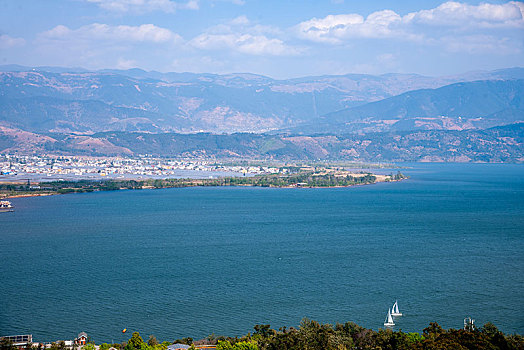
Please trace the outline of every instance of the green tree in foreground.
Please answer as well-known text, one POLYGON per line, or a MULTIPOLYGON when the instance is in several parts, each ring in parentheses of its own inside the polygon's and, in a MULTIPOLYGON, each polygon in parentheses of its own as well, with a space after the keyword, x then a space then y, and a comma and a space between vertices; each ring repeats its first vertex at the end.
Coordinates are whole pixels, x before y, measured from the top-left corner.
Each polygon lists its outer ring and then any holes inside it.
MULTIPOLYGON (((216 345, 216 350, 345 350, 364 349, 387 350, 446 350, 450 349, 465 350, 524 350, 524 338, 519 334, 506 335, 489 322, 477 330, 450 329, 446 330, 436 323, 432 323, 423 330, 423 334, 381 329, 377 331, 365 328, 351 322, 336 325, 324 324, 305 318, 297 329, 281 327, 279 331, 273 329, 268 325, 255 325, 253 334, 248 334, 242 337, 228 337, 211 335, 204 339, 198 340, 195 344, 206 345, 216 345)), ((144 342, 137 331, 121 350, 165 350, 170 343, 166 342, 159 344, 154 336, 150 336, 148 343, 144 342)), ((191 338, 185 338, 174 342, 191 345, 190 350, 197 350, 191 338)), ((4 340, 0 340, 0 350, 17 350, 5 340, 4 340)), ((94 344, 86 344, 83 350, 94 350, 94 344)), ((54 344, 51 349, 58 350, 60 344, 54 344)), ((105 350, 107 344, 102 344, 99 350, 105 350)))
POLYGON ((232 345, 229 341, 225 340, 227 341, 219 341, 216 348, 218 350, 258 350, 258 347, 257 342, 253 341, 241 341, 236 343, 232 345))
POLYGON ((141 350, 144 346, 145 345, 143 340, 140 335, 139 332, 134 332, 132 335, 125 348, 125 350, 141 350))
POLYGON ((99 350, 108 350, 111 346, 110 344, 104 343, 99 346, 99 350))

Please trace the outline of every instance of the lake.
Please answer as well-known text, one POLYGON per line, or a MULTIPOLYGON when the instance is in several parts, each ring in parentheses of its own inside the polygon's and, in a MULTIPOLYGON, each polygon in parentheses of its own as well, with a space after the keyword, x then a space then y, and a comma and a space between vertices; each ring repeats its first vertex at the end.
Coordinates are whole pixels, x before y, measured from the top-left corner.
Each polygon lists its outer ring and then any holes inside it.
POLYGON ((211 334, 235 336, 249 333, 255 324, 268 323, 274 328, 298 325, 303 317, 330 323, 351 321, 369 328, 381 328, 388 309, 397 299, 403 316, 396 319, 395 329, 420 332, 434 320, 446 328, 461 328, 464 317, 471 316, 479 327, 489 320, 505 332, 524 332, 524 165, 498 164, 402 164, 412 167, 401 171, 412 178, 402 182, 330 189, 216 188, 189 188, 106 192, 12 199, 16 212, 0 214, 0 335, 32 334, 35 342, 74 338, 80 331, 85 331, 97 342, 120 342, 131 337, 120 330, 140 331, 143 338, 153 333, 160 340, 173 340, 179 337, 201 338, 211 334))

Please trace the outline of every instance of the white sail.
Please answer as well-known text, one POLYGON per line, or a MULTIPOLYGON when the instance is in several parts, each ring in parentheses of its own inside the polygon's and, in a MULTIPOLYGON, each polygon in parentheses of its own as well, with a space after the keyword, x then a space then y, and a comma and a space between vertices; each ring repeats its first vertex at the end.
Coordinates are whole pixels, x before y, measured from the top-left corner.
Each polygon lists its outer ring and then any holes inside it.
POLYGON ((391 313, 391 309, 388 309, 388 311, 384 324, 384 326, 393 326, 395 325, 393 321, 393 319, 391 313))
POLYGON ((396 300, 392 308, 392 316, 402 316, 402 313, 399 312, 398 303, 396 300))

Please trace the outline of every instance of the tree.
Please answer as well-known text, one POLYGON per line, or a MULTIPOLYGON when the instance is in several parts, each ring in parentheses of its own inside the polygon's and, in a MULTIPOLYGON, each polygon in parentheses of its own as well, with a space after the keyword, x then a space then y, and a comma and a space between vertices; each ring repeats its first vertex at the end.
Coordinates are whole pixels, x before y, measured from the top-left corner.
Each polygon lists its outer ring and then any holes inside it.
POLYGON ((506 338, 502 332, 498 330, 498 328, 493 324, 489 322, 488 321, 481 329, 481 333, 483 334, 489 339, 490 343, 500 348, 501 349, 505 349, 509 348, 508 340, 506 338))
POLYGON ((58 350, 66 350, 66 346, 64 341, 59 341, 57 345, 58 346, 58 350))
POLYGON ((175 340, 173 343, 173 344, 177 343, 189 345, 193 344, 193 338, 189 337, 185 337, 185 338, 175 340))
POLYGON ((437 336, 443 333, 445 333, 445 330, 439 325, 435 322, 431 322, 428 327, 427 327, 423 330, 423 334, 425 337, 432 336, 436 337, 437 336))
POLYGON ((257 334, 259 335, 263 338, 267 338, 271 335, 274 335, 274 330, 271 329, 269 324, 264 325, 260 324, 262 325, 255 325, 254 327, 255 333, 253 334, 257 334))
POLYGON ((258 343, 261 349, 274 350, 281 350, 300 349, 300 344, 299 333, 296 329, 292 328, 288 330, 282 327, 281 331, 268 341, 268 343, 262 344, 258 343))
POLYGON ((9 339, 5 338, 0 338, 0 350, 17 350, 16 346, 14 346, 12 342, 9 339))
POLYGON ((127 350, 139 350, 143 347, 144 343, 144 342, 139 333, 140 332, 134 332, 132 335, 125 348, 127 350))
POLYGON ((153 347, 159 344, 155 336, 154 335, 150 335, 148 341, 148 345, 152 347, 153 347))
POLYGON ((216 348, 218 350, 258 350, 257 342, 253 341, 244 341, 238 342, 233 345, 228 341, 226 340, 224 341, 219 341, 216 348))
POLYGON ((417 343, 422 342, 424 339, 424 337, 418 333, 414 332, 410 332, 412 333, 407 333, 407 337, 410 342, 414 344, 417 343))
POLYGON ((106 343, 104 343, 99 346, 99 350, 107 350, 112 346, 106 343))
POLYGON ((304 318, 301 322, 299 330, 301 345, 301 349, 329 349, 330 338, 333 333, 333 329, 331 325, 327 324, 320 324, 316 321, 314 321, 304 318))
POLYGON ((254 341, 242 341, 233 345, 233 350, 258 350, 258 347, 256 342, 254 341))
POLYGON ((233 350, 233 347, 229 341, 219 341, 216 347, 216 350, 233 350))

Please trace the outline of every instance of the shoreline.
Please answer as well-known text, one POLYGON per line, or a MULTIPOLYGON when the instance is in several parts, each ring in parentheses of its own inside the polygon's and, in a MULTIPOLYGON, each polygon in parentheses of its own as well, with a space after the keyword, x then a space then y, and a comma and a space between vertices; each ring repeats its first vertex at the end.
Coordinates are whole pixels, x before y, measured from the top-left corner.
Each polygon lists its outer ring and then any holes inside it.
POLYGON ((2 197, 2 199, 23 198, 30 197, 37 197, 48 196, 57 195, 60 193, 41 193, 39 194, 24 194, 2 197))
MULTIPOLYGON (((4 195, 0 194, 0 199, 9 199, 48 196, 76 193, 97 192, 101 192, 125 190, 139 190, 158 189, 177 188, 200 187, 260 187, 286 189, 316 189, 339 188, 347 188, 357 186, 372 185, 381 183, 398 182, 405 180, 409 177, 402 176, 402 178, 396 179, 384 177, 380 175, 380 179, 375 175, 371 175, 376 178, 374 182, 369 182, 355 183, 344 185, 331 185, 321 186, 309 185, 306 183, 299 183, 287 185, 261 185, 254 183, 227 183, 225 180, 224 183, 206 183, 205 179, 185 179, 186 182, 176 183, 169 185, 163 185, 159 187, 153 186, 144 186, 143 184, 139 187, 123 187, 106 189, 101 186, 97 188, 89 189, 66 187, 55 190, 51 192, 39 193, 27 193, 4 195)), ((119 181, 107 180, 105 184, 118 184, 119 181)), ((140 181, 130 180, 139 183, 144 183, 148 181, 159 181, 154 179, 140 181)), ((75 182, 67 182, 67 184, 74 183, 81 184, 80 180, 75 182)), ((174 179, 165 179, 162 181, 171 181, 174 179)))

